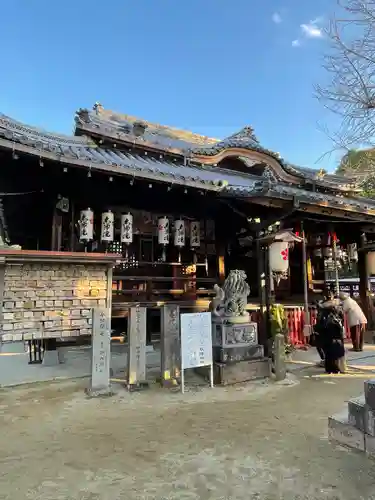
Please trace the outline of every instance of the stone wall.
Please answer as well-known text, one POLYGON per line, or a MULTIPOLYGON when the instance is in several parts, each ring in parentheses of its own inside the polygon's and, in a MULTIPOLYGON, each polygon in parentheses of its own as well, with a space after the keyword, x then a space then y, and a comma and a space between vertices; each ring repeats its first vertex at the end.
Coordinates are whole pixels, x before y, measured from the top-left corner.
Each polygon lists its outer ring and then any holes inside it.
POLYGON ((340 413, 329 418, 328 423, 328 434, 330 441, 334 444, 338 444, 361 452, 365 452, 368 457, 375 459, 375 380, 368 380, 364 382, 364 395, 348 401, 346 408, 340 413))
POLYGON ((108 265, 102 264, 61 263, 51 262, 46 264, 37 262, 15 263, 6 262, 4 272, 4 283, 2 303, 2 316, 0 326, 0 333, 2 341, 13 341, 46 338, 56 338, 91 334, 91 309, 97 307, 110 307, 110 298, 107 298, 107 281, 108 265))

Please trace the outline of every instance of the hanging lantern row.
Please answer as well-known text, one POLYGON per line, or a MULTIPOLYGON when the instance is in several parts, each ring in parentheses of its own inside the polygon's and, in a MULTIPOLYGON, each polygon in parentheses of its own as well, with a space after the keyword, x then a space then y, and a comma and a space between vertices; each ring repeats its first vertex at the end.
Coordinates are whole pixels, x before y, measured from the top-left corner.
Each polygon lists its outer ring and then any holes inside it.
MULTIPOLYGON (((80 241, 87 243, 93 240, 94 228, 94 212, 89 208, 80 212, 79 231, 80 241)), ((114 242, 114 213, 110 211, 102 212, 101 221, 101 233, 100 238, 102 242, 109 243, 114 242)), ((121 231, 120 242, 129 245, 133 242, 133 215, 129 213, 121 215, 121 231)), ((165 248, 170 243, 170 223, 168 217, 161 217, 158 221, 158 243, 165 248)), ((184 247, 186 242, 185 220, 179 219, 174 222, 174 245, 180 249, 184 247)), ((200 223, 197 221, 191 221, 189 226, 190 232, 190 245, 192 249, 200 247, 200 223)))
MULTIPOLYGON (((313 251, 313 255, 318 258, 333 259, 333 254, 332 243, 334 239, 338 243, 336 233, 328 233, 327 237, 324 242, 321 236, 317 236, 312 240, 316 247, 313 251)), ((337 245, 336 250, 336 258, 338 261, 349 262, 358 262, 358 255, 357 246, 354 242, 353 244, 348 244, 346 248, 343 246, 337 245)))

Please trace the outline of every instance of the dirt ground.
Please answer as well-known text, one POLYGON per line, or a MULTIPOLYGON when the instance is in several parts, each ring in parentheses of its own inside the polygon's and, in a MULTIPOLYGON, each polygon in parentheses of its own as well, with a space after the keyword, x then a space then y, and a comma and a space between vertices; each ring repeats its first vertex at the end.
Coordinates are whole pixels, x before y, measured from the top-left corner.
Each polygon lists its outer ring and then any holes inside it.
POLYGON ((330 499, 375 499, 375 463, 364 456, 331 445, 327 439, 327 416, 343 409, 344 401, 362 392, 364 378, 340 379, 308 379, 301 377, 300 381, 285 385, 262 383, 239 387, 191 390, 184 395, 151 389, 142 393, 128 394, 121 389, 114 397, 103 399, 86 399, 83 393, 84 381, 48 383, 0 391, 0 498, 13 500, 34 499, 46 500, 187 499, 217 500, 330 499))

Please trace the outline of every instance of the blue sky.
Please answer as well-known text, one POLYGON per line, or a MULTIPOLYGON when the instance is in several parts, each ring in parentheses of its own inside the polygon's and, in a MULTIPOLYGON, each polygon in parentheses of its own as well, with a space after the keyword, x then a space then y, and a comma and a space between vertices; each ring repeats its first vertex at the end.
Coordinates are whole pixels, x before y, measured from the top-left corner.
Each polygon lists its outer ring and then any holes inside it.
POLYGON ((317 159, 332 148, 330 141, 319 128, 318 122, 335 127, 334 119, 313 96, 313 84, 327 78, 320 64, 327 43, 319 33, 334 6, 334 0, 189 0, 184 2, 172 0, 2 0, 0 12, 1 30, 0 111, 21 121, 54 131, 68 133, 72 132, 74 111, 80 107, 90 107, 98 100, 106 108, 138 116, 147 120, 188 129, 214 137, 224 137, 248 124, 252 126, 261 144, 279 153, 291 163, 319 168, 335 168, 338 156, 333 155, 316 164, 317 159))

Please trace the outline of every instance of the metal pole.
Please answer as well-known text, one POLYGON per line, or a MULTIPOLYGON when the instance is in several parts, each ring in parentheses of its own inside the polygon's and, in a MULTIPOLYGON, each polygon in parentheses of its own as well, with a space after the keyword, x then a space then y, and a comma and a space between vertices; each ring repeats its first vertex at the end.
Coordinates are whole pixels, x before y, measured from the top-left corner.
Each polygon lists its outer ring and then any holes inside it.
POLYGON ((311 328, 309 308, 308 299, 308 285, 307 264, 306 241, 305 233, 302 220, 301 222, 302 250, 303 277, 304 291, 304 336, 309 336, 311 333, 311 328))

